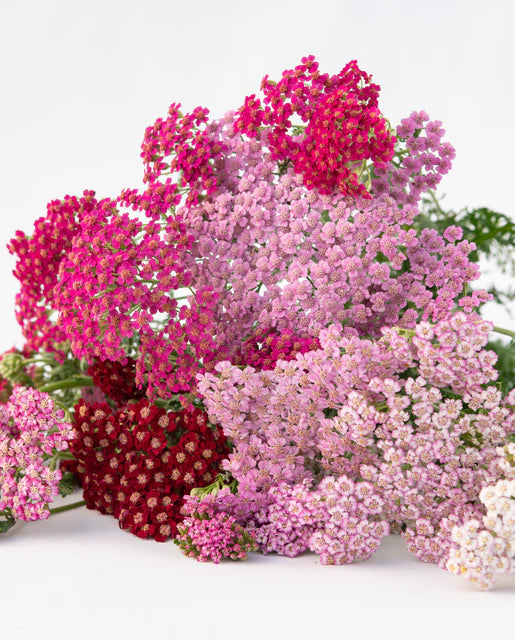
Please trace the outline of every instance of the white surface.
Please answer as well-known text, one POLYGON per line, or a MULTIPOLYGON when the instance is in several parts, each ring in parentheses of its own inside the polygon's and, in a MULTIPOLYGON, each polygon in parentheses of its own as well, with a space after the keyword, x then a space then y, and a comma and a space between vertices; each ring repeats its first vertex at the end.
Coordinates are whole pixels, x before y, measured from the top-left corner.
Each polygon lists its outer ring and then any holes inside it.
POLYGON ((418 560, 406 550, 400 537, 386 538, 378 552, 367 562, 337 567, 321 566, 316 555, 307 554, 294 559, 250 553, 247 562, 224 561, 218 565, 199 563, 182 555, 174 544, 141 540, 119 529, 114 519, 83 508, 53 516, 50 520, 33 524, 17 524, 0 543, 0 590, 2 638, 12 633, 18 638, 72 638, 76 640, 118 638, 126 640, 152 638, 281 640, 343 638, 459 638, 511 638, 515 597, 515 575, 499 579, 495 592, 480 593, 460 578, 418 560))
MULTIPOLYGON (((28 231, 49 200, 93 187, 100 196, 117 195, 123 187, 138 186, 142 171, 138 152, 145 127, 164 114, 170 102, 180 101, 187 110, 201 103, 216 117, 241 104, 245 95, 256 92, 263 74, 275 77, 309 53, 317 55, 323 71, 336 73, 353 57, 382 87, 381 109, 394 123, 415 109, 423 109, 442 122, 458 153, 453 171, 439 187, 454 207, 486 205, 513 216, 512 155, 515 144, 512 28, 515 14, 512 0, 490 2, 434 0, 430 3, 372 0, 367 2, 290 0, 175 2, 171 1, 0 1, 1 98, 0 103, 0 183, 2 195, 0 238, 3 246, 18 227, 28 231)), ((388 540, 370 562, 348 567, 320 567, 312 555, 296 559, 254 557, 246 564, 201 565, 181 556, 175 546, 142 541, 118 529, 115 520, 84 510, 57 515, 48 522, 18 526, 0 541, 0 631, 3 637, 110 638, 284 638, 373 637, 451 637, 451 632, 466 639, 505 633, 515 605, 515 581, 506 579, 494 593, 480 594, 456 577, 415 560, 397 540, 388 540)), ((0 351, 20 342, 12 307, 16 284, 9 274, 14 260, 0 247, 3 312, 1 318, 0 351)), ((493 309, 491 319, 509 326, 508 316, 493 309)))

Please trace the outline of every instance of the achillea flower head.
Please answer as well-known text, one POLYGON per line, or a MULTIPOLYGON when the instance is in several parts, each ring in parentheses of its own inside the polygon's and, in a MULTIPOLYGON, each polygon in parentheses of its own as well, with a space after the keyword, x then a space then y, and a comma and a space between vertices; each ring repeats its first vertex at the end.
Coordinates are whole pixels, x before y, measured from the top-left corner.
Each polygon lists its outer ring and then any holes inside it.
POLYGON ((47 216, 38 218, 34 224, 34 231, 31 237, 19 230, 8 246, 9 252, 17 257, 14 275, 20 282, 20 289, 16 296, 16 317, 26 341, 25 348, 30 351, 37 351, 41 349, 51 352, 61 352, 60 346, 66 339, 65 333, 56 324, 54 298, 54 288, 58 281, 60 264, 71 247, 72 241, 79 231, 81 218, 96 207, 95 191, 84 191, 83 197, 67 196, 61 200, 53 200, 47 206, 47 216))
POLYGON ((59 451, 66 451, 71 440, 76 436, 71 425, 63 421, 64 412, 55 406, 50 396, 35 389, 19 387, 14 388, 7 403, 0 405, 0 511, 4 511, 14 519, 30 521, 49 518, 49 505, 58 494, 62 472, 52 463, 59 451))
POLYGON ((483 488, 480 493, 480 499, 487 511, 482 519, 469 519, 460 526, 452 529, 452 547, 446 565, 447 570, 464 577, 484 591, 493 588, 497 576, 503 574, 515 574, 515 443, 512 442, 497 451, 502 456, 501 463, 504 477, 494 484, 483 488))
POLYGON ((213 561, 216 565, 222 558, 228 558, 233 560, 246 559, 247 553, 257 549, 253 534, 247 531, 238 523, 234 517, 223 512, 217 512, 209 505, 190 500, 185 508, 187 515, 177 528, 178 534, 174 541, 187 556, 194 557, 200 562, 213 561))
POLYGON ((267 130, 270 150, 275 160, 292 162, 295 173, 302 175, 304 184, 308 189, 317 188, 321 194, 332 194, 337 191, 344 195, 370 197, 364 185, 359 182, 356 169, 363 160, 371 160, 380 166, 393 158, 395 138, 378 108, 379 86, 370 82, 371 77, 359 69, 356 60, 351 61, 336 75, 321 74, 313 56, 307 56, 295 69, 283 71, 281 81, 273 82, 266 75, 261 86, 264 96, 264 106, 254 95, 247 97, 239 111, 235 126, 235 130, 254 137, 261 126, 267 130), (304 125, 296 128, 292 120, 296 115, 304 125))
POLYGON ((154 124, 146 129, 141 153, 145 166, 145 182, 157 183, 158 178, 166 171, 178 177, 176 185, 168 180, 171 190, 169 204, 178 204, 181 199, 181 190, 187 189, 186 205, 196 204, 202 198, 216 190, 217 182, 213 165, 221 156, 224 148, 223 143, 210 133, 208 117, 209 110, 201 107, 195 108, 192 113, 183 114, 180 110, 180 104, 175 103, 170 106, 167 117, 158 119, 154 124))
POLYGON ((77 472, 88 508, 114 515, 121 527, 142 538, 151 537, 161 542, 176 534, 176 523, 182 519, 182 497, 194 487, 208 485, 219 470, 220 461, 228 451, 225 440, 217 428, 213 428, 208 424, 206 414, 198 409, 191 412, 169 412, 155 406, 145 398, 137 402, 127 403, 115 411, 105 403, 88 404, 81 400, 76 406, 75 420, 78 437, 69 445, 77 461, 77 472))
POLYGON ((478 317, 460 312, 433 325, 421 323, 412 330, 387 328, 378 342, 346 336, 334 326, 320 332, 320 349, 297 355, 294 361, 278 361, 273 369, 265 371, 236 367, 227 362, 216 365, 214 374, 203 374, 198 383, 212 421, 219 422, 234 446, 223 466, 238 482, 239 491, 269 495, 283 482, 289 487, 306 481, 317 485, 326 475, 370 482, 382 503, 383 518, 395 531, 402 532, 409 549, 422 560, 445 565, 451 546, 451 530, 479 513, 478 493, 502 475, 497 450, 515 430, 514 414, 493 382, 497 379, 496 354, 485 349, 491 325, 478 317))

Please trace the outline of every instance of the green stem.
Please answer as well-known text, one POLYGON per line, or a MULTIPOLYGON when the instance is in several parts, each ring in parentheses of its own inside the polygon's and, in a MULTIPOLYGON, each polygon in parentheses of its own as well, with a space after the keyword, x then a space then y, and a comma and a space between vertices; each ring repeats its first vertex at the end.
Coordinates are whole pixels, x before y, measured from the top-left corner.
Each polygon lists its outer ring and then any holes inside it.
POLYGON ((446 215, 441 206, 433 190, 429 190, 429 195, 437 209, 440 214, 444 216, 446 215))
POLYGON ((493 329, 494 332, 505 335, 510 337, 515 338, 515 331, 510 330, 502 328, 503 327, 494 326, 493 329))
POLYGON ((50 514, 55 514, 63 512, 84 506, 86 505, 86 501, 84 499, 80 501, 61 506, 50 509, 50 514))
POLYGON ((94 383, 91 377, 83 376, 85 377, 81 377, 71 378, 67 379, 48 383, 40 387, 39 386, 39 391, 48 393, 59 390, 72 388, 94 386, 94 383))

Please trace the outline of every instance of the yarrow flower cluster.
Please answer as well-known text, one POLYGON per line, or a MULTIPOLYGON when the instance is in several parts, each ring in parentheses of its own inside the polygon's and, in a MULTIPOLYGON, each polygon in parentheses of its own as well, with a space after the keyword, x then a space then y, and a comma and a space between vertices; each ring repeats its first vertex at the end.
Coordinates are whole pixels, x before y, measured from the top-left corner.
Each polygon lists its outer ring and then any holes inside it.
POLYGON ((187 515, 178 527, 178 534, 174 541, 187 556, 193 557, 202 562, 210 560, 218 564, 222 558, 236 559, 245 559, 248 552, 256 549, 256 545, 252 534, 245 531, 243 527, 237 523, 234 517, 220 512, 216 513, 210 505, 188 502, 185 508, 187 515))
POLYGON ((295 556, 309 549, 319 555, 322 564, 345 564, 370 557, 379 546, 381 538, 389 533, 388 523, 379 519, 382 509, 382 502, 370 483, 365 482, 355 483, 343 474, 337 479, 330 476, 325 478, 314 491, 307 482, 292 486, 281 484, 270 489, 268 494, 272 502, 268 507, 257 512, 254 517, 256 539, 264 553, 276 552, 282 555, 295 556))
POLYGON ((402 144, 402 151, 399 152, 397 160, 374 169, 375 178, 371 182, 374 193, 379 194, 388 194, 399 204, 404 205, 409 204, 413 205, 418 203, 423 193, 430 189, 435 189, 443 176, 452 168, 452 161, 455 157, 455 149, 447 142, 442 142, 442 138, 445 132, 440 121, 431 121, 427 113, 421 111, 412 113, 409 117, 402 120, 396 131, 397 140, 402 144))
POLYGON ((170 106, 167 118, 158 120, 146 130, 141 155, 145 164, 145 181, 153 183, 166 171, 180 176, 177 184, 168 183, 171 193, 169 204, 178 204, 181 198, 180 189, 188 188, 186 204, 196 204, 203 193, 208 195, 216 190, 217 184, 213 164, 222 155, 223 143, 210 135, 208 115, 209 110, 198 106, 192 113, 181 114, 180 105, 175 103, 170 106))
POLYGON ((97 360, 120 361, 124 366, 127 362, 127 344, 138 335, 139 355, 136 361, 136 384, 158 392, 166 388, 169 392, 189 391, 191 378, 197 371, 197 362, 213 350, 211 323, 212 308, 216 298, 207 288, 200 289, 191 298, 188 306, 178 304, 173 291, 190 285, 191 278, 186 257, 191 248, 192 239, 178 220, 172 219, 166 225, 165 238, 159 225, 153 221, 144 224, 135 217, 118 211, 116 203, 104 200, 86 216, 67 256, 60 264, 60 284, 56 289, 56 305, 60 312, 59 325, 65 329, 75 355, 93 362, 97 360), (156 324, 157 314, 166 314, 167 321, 156 324))
POLYGON ((515 574, 515 443, 510 443, 504 448, 497 451, 504 456, 502 464, 505 477, 493 485, 484 487, 480 493, 480 499, 487 510, 481 521, 474 519, 469 520, 460 527, 455 527, 452 531, 453 546, 447 562, 447 569, 456 574, 461 575, 483 590, 491 589, 498 574, 515 574))
POLYGON ((92 210, 96 204, 94 191, 85 191, 82 197, 67 196, 62 200, 54 200, 48 204, 46 217, 41 217, 35 222, 33 235, 29 238, 23 231, 18 231, 8 246, 9 251, 18 258, 14 274, 21 284, 20 290, 16 296, 16 317, 26 341, 25 349, 29 351, 43 349, 50 351, 59 351, 61 343, 65 341, 66 337, 50 316, 55 309, 54 296, 54 288, 58 281, 59 265, 70 249, 73 238, 77 234, 83 215, 92 210))
POLYGON ((272 156, 275 160, 292 161, 295 172, 303 175, 305 185, 309 188, 317 187, 320 192, 332 194, 336 189, 343 194, 369 196, 353 169, 363 161, 370 159, 379 164, 387 162, 393 156, 395 140, 378 108, 379 85, 370 83, 370 76, 359 69, 356 61, 351 61, 336 75, 321 74, 313 56, 307 56, 295 69, 284 71, 279 82, 272 82, 266 75, 261 86, 265 97, 263 108, 260 100, 253 95, 247 98, 236 123, 236 129, 252 136, 262 126, 270 129, 268 136, 272 156), (306 123, 304 131, 298 135, 292 120, 294 116, 299 117, 302 123, 306 123))
MULTIPOLYGON (((208 510, 211 515, 216 513, 222 523, 226 517, 232 522, 238 522, 256 541, 261 551, 293 557, 310 550, 319 555, 322 564, 345 564, 370 557, 377 549, 382 538, 389 533, 389 524, 381 518, 383 502, 370 482, 356 482, 343 475, 338 478, 327 477, 315 488, 309 480, 293 485, 282 483, 272 486, 265 495, 238 492, 235 496, 226 489, 200 497, 188 497, 187 502, 188 511, 208 510)), ((214 517, 210 531, 212 537, 217 536, 214 517)))
POLYGON ((387 329, 379 342, 343 337, 333 328, 320 333, 321 349, 298 355, 294 361, 279 361, 272 371, 259 371, 223 363, 215 367, 218 375, 205 374, 198 385, 212 419, 220 423, 235 447, 224 464, 244 492, 270 491, 283 481, 291 485, 306 479, 312 483, 335 473, 371 483, 381 498, 381 511, 389 525, 401 532, 408 546, 420 559, 445 565, 451 545, 451 528, 477 512, 474 502, 482 488, 500 476, 497 449, 515 429, 514 413, 504 406, 501 392, 491 383, 496 379, 495 354, 484 349, 490 325, 477 317, 456 313, 450 321, 442 321, 433 326, 422 323, 412 331, 387 329), (400 375, 413 368, 422 375, 405 380, 400 375))
POLYGON ((204 485, 211 483, 219 469, 219 462, 227 451, 225 441, 218 429, 209 426, 205 413, 198 410, 191 412, 168 412, 155 406, 145 399, 133 403, 127 403, 115 412, 105 403, 94 403, 90 405, 81 400, 75 409, 75 423, 78 437, 70 443, 70 448, 77 462, 76 470, 82 486, 86 503, 89 508, 113 515, 119 522, 120 526, 143 538, 151 537, 161 542, 176 534, 176 524, 181 518, 182 496, 198 484, 204 485))
POLYGON ((261 97, 248 96, 241 107, 214 121, 202 106, 186 114, 176 102, 146 130, 142 147, 143 187, 98 200, 92 190, 52 202, 30 236, 18 231, 9 248, 16 257, 15 274, 22 286, 15 302, 26 345, 0 358, 0 397, 8 403, 0 406, 0 533, 18 519, 46 518, 56 492, 70 493, 75 475, 88 507, 115 516, 121 527, 140 537, 164 541, 171 537, 186 554, 201 560, 244 559, 250 550, 294 556, 307 550, 318 554, 322 564, 344 564, 372 556, 388 533, 401 534, 411 553, 489 588, 498 573, 513 573, 513 479, 514 399, 488 342, 493 326, 478 315, 479 307, 493 296, 469 285, 480 276, 475 245, 459 226, 429 228, 421 212, 456 156, 439 121, 415 110, 394 129, 379 109, 379 87, 353 60, 335 75, 323 74, 311 55, 276 81, 264 76, 261 97), (68 412, 65 420, 46 392, 68 412))
POLYGON ((49 505, 59 493, 59 483, 63 474, 57 466, 59 452, 66 451, 75 434, 71 425, 63 420, 64 412, 55 406, 48 394, 32 389, 18 386, 14 388, 7 403, 0 405, 0 514, 8 519, 31 521, 49 518, 50 513, 49 505))

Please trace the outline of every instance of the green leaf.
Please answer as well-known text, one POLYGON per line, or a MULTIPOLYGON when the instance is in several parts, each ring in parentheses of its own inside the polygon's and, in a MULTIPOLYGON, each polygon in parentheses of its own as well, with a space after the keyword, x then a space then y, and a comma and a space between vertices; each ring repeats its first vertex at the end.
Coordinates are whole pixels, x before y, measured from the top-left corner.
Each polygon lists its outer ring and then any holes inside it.
POLYGON ((59 484, 59 493, 62 497, 66 497, 74 492, 78 485, 77 477, 70 471, 66 471, 63 475, 59 484))
POLYGON ((321 214, 321 220, 323 223, 327 223, 330 222, 329 210, 323 210, 321 214))
POLYGON ((492 340, 487 344, 487 348, 496 352, 498 356, 498 360, 495 367, 499 372, 499 380, 503 393, 506 394, 515 387, 515 340, 511 340, 509 344, 506 344, 500 340, 492 340))
POLYGON ((0 520, 0 534, 3 533, 7 532, 12 526, 14 526, 15 522, 14 518, 9 518, 6 520, 0 520))

